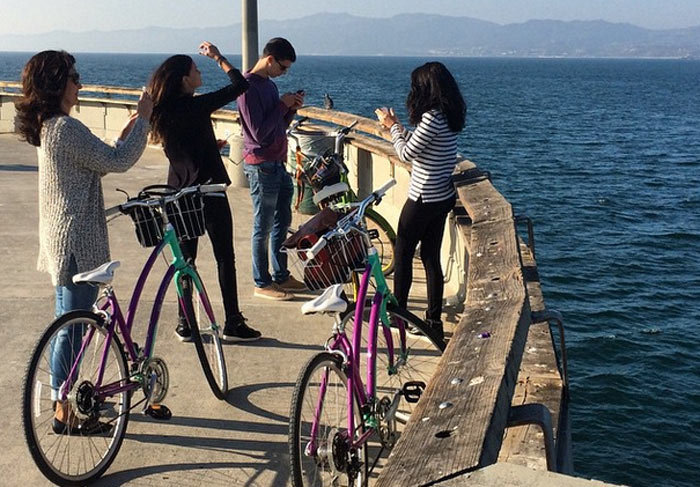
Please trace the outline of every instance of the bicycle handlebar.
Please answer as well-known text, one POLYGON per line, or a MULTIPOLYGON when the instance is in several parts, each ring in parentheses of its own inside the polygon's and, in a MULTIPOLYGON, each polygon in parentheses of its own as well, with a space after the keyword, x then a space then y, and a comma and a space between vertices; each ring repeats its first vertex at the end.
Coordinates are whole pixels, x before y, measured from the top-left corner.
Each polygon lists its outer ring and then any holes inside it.
POLYGON ((204 194, 209 193, 222 193, 226 191, 227 187, 226 183, 219 183, 215 184, 207 184, 199 186, 199 192, 204 194))
POLYGON ((358 207, 339 221, 334 228, 327 232, 310 248, 306 250, 307 259, 313 259, 326 245, 329 240, 336 236, 346 234, 354 229, 358 229, 360 223, 364 216, 366 209, 373 204, 378 204, 389 189, 393 187, 398 182, 393 178, 390 179, 360 202, 358 207))
POLYGON ((325 234, 324 237, 320 238, 312 247, 306 250, 306 255, 309 260, 313 259, 327 244, 327 240, 325 234))
POLYGON ((185 195, 197 192, 204 194, 209 194, 213 196, 218 196, 225 192, 227 187, 226 183, 219 183, 215 184, 207 184, 185 187, 174 193, 169 195, 147 195, 144 197, 140 196, 136 198, 128 200, 124 203, 105 209, 105 217, 110 217, 119 214, 124 214, 129 209, 135 207, 146 207, 161 206, 177 200, 185 195))
POLYGON ((385 195, 388 190, 397 184, 397 182, 394 178, 390 178, 385 184, 373 192, 377 197, 379 199, 385 195))

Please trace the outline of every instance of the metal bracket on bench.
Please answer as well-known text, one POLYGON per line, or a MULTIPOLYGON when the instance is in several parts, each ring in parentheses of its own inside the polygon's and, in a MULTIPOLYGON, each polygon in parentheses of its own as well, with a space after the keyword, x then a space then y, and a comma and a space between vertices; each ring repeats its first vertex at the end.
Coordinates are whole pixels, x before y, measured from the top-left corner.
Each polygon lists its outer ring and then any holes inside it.
POLYGON ((532 219, 526 215, 518 215, 514 217, 514 219, 516 224, 526 222, 527 226, 528 234, 528 240, 527 245, 530 250, 532 254, 533 260, 535 257, 535 248, 534 229, 532 219))
POLYGON ((508 427, 520 426, 532 424, 538 425, 542 430, 544 437, 547 470, 552 471, 556 471, 556 451, 554 447, 554 442, 551 413, 543 404, 535 403, 510 407, 508 422, 508 427))
POLYGON ((563 319, 561 313, 555 310, 547 310, 531 313, 531 323, 545 322, 549 323, 553 322, 557 324, 560 338, 560 355, 562 356, 557 355, 557 360, 565 391, 568 391, 568 370, 563 319))

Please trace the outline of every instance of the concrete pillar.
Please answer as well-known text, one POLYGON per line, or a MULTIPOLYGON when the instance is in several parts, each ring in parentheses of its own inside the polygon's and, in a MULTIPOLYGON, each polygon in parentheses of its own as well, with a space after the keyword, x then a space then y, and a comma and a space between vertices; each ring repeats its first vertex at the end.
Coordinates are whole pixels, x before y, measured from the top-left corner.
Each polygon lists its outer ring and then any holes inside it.
POLYGON ((242 0, 241 4, 242 12, 242 71, 244 72, 253 67, 257 60, 259 55, 258 48, 258 27, 257 0, 242 0))
MULTIPOLYGON (((241 0, 242 35, 241 52, 242 56, 241 71, 244 72, 252 68, 257 61, 259 55, 258 50, 258 31, 257 0, 241 0)), ((240 161, 239 165, 227 164, 227 169, 232 187, 248 187, 248 182, 243 171, 242 151, 243 149, 243 137, 241 133, 237 133, 228 138, 230 146, 230 156, 233 160, 240 161)))

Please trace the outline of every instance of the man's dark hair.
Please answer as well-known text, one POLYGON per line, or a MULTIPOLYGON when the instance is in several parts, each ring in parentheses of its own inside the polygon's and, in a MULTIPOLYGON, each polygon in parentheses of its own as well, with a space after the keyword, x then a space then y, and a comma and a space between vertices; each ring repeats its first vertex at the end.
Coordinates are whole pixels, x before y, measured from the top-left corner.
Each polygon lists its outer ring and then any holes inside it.
POLYGON ((263 52, 263 57, 271 55, 278 61, 282 61, 287 60, 292 62, 296 62, 296 54, 294 48, 288 40, 280 37, 276 37, 269 40, 265 46, 263 52))

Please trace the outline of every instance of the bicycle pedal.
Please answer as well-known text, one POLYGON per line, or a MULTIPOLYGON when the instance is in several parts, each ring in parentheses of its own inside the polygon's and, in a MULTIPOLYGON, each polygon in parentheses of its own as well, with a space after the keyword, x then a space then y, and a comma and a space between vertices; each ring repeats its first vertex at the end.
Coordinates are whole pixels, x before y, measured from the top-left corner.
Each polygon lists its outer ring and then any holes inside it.
POLYGON ((409 381, 404 384, 402 388, 402 392, 404 397, 408 403, 417 403, 426 387, 425 383, 421 381, 409 381))
POLYGON ((170 409, 166 406, 162 404, 155 404, 147 407, 143 412, 144 414, 153 418, 154 419, 162 421, 169 420, 172 418, 172 413, 170 409))

